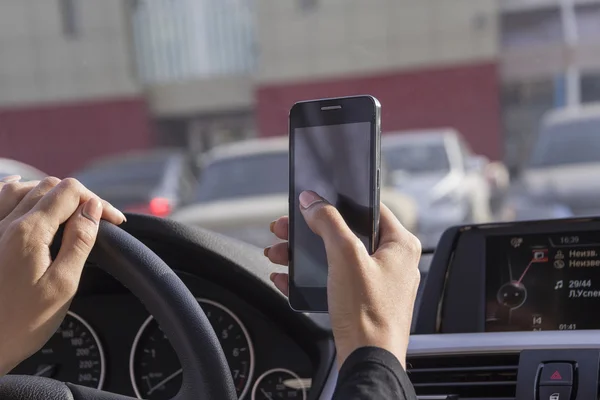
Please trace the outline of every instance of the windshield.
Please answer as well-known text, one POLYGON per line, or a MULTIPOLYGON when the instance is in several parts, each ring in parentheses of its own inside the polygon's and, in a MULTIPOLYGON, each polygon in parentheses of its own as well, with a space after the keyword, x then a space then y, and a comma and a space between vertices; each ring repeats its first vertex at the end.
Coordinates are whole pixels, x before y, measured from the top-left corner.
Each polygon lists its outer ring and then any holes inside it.
MULTIPOLYGON (((170 218, 186 225, 238 237, 261 249, 275 241, 268 229, 271 221, 288 212, 287 140, 290 108, 298 101, 369 94, 381 102, 382 157, 389 173, 381 172, 381 199, 419 240, 424 248, 435 248, 447 227, 476 223, 555 218, 576 215, 600 215, 600 193, 593 170, 573 167, 556 182, 552 167, 598 161, 600 141, 599 126, 570 117, 572 122, 542 129, 542 121, 567 119, 550 115, 577 108, 586 116, 600 101, 600 0, 410 0, 0 0, 0 158, 13 159, 60 178, 74 176, 119 208, 170 218), (196 160, 214 160, 200 169, 172 168, 166 158, 154 154, 174 152, 196 160), (454 132, 462 143, 446 150, 431 140, 430 133, 454 132), (386 139, 406 135, 418 140, 396 145, 386 139), (544 179, 526 180, 530 164, 544 179), (454 174, 445 173, 453 165, 460 166, 454 174)), ((2 169, 1 174, 20 173, 2 169)), ((160 397, 160 387, 152 394, 160 397)))
POLYGON ((393 171, 403 171, 410 174, 435 173, 448 172, 450 168, 447 152, 443 144, 432 144, 410 143, 411 144, 391 145, 383 145, 382 152, 385 158, 387 167, 393 171))
POLYGON ((600 163, 600 115, 599 118, 556 124, 543 129, 535 146, 531 161, 530 166, 535 168, 550 167, 587 163, 600 163))
POLYGON ((288 156, 286 151, 285 153, 268 153, 257 155, 222 159, 209 164, 202 173, 198 187, 196 199, 199 203, 219 200, 226 200, 258 196, 272 195, 276 194, 287 195, 288 189, 288 156))

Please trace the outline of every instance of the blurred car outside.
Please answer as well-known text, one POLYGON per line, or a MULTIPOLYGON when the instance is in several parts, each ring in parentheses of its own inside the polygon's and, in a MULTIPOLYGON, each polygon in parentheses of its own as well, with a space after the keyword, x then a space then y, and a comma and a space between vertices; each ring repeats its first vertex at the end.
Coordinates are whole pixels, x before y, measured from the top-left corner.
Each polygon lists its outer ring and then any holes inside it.
POLYGON ((20 175, 23 181, 27 181, 38 180, 42 179, 48 175, 34 167, 19 161, 7 158, 0 158, 0 179, 8 176, 15 175, 20 175))
POLYGON ((600 207, 597 202, 600 197, 600 180, 595 177, 600 176, 600 103, 593 103, 588 105, 554 110, 547 113, 541 121, 539 133, 528 163, 522 171, 518 180, 514 187, 511 202, 513 212, 505 218, 518 219, 541 219, 574 216, 583 216, 600 215, 600 207), (538 209, 537 213, 532 213, 531 209, 538 209))
POLYGON ((73 175, 91 190, 121 210, 127 212, 147 214, 162 217, 168 216, 179 207, 188 203, 193 197, 194 190, 198 177, 198 168, 193 156, 181 149, 163 148, 126 153, 104 158, 92 163, 82 170, 73 175))
POLYGON ((394 185, 398 190, 415 198, 418 203, 418 235, 424 248, 432 248, 436 246, 441 235, 448 227, 468 223, 478 223, 489 222, 492 218, 490 207, 490 186, 483 172, 488 160, 473 154, 457 131, 451 128, 440 129, 422 130, 389 133, 382 136, 382 152, 391 171, 394 185))
POLYGON ((506 200, 510 187, 510 174, 508 169, 505 164, 499 161, 493 161, 486 164, 484 168, 484 175, 488 182, 490 189, 490 210, 494 219, 498 219, 501 215, 506 205, 506 200))
MULTIPOLYGON (((277 218, 288 213, 288 141, 287 137, 256 139, 217 146, 205 155, 202 175, 196 193, 195 204, 186 206, 173 214, 172 218, 178 221, 208 229, 260 247, 265 247, 276 243, 276 239, 268 229, 268 225, 277 218)), ((416 229, 416 203, 409 197, 385 186, 385 171, 382 171, 381 199, 410 231, 416 229)))
POLYGON ((521 189, 515 189, 510 192, 505 206, 497 219, 504 221, 543 220, 550 219, 556 219, 573 217, 574 215, 570 208, 563 204, 552 201, 539 201, 523 193, 521 189))

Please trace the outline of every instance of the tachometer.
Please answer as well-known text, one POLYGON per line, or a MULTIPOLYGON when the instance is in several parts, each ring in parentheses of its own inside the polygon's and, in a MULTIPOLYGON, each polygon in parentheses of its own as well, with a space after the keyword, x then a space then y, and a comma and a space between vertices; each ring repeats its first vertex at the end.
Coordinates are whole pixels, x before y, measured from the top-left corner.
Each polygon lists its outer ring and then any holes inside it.
POLYGON ((69 311, 57 331, 50 339, 43 348, 21 363, 11 371, 11 374, 40 376, 89 387, 101 389, 105 374, 105 365, 103 349, 97 335, 88 323, 78 315, 69 311))
MULTIPOLYGON (((170 399, 176 395, 182 385, 182 371, 180 363, 174 350, 166 337, 153 317, 149 317, 141 327, 135 339, 130 357, 130 374, 134 390, 138 398, 150 400, 157 400, 170 399)), ((254 367, 254 355, 252 343, 246 328, 237 316, 230 310, 221 304, 208 299, 198 299, 219 340, 224 352, 232 374, 238 398, 242 400, 248 391, 254 367)))

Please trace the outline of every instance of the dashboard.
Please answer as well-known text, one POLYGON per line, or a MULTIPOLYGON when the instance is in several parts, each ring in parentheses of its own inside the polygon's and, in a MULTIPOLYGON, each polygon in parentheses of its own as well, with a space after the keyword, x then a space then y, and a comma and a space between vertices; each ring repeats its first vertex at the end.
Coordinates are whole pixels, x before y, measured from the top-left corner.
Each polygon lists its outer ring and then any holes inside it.
MULTIPOLYGON (((177 394, 182 383, 181 365, 169 341, 140 301, 118 282, 96 265, 89 263, 84 270, 79 290, 63 323, 45 346, 14 369, 11 374, 40 376, 139 398, 154 400, 171 399, 177 394)), ((186 250, 167 245, 161 241, 152 248, 174 269, 199 302, 212 326, 222 347, 229 365, 238 398, 248 400, 293 399, 307 400, 317 365, 323 361, 315 348, 322 339, 329 343, 331 334, 309 324, 312 336, 307 334, 306 321, 298 323, 297 319, 307 319, 303 314, 287 313, 284 319, 275 311, 287 306, 285 300, 271 301, 266 295, 269 291, 251 294, 250 287, 263 284, 240 274, 245 272, 230 268, 231 261, 194 253, 199 250, 189 246, 186 250)), ((251 256, 248 264, 253 264, 251 256)))
MULTIPOLYGON (((418 395, 426 399, 583 400, 598 398, 600 369, 600 323, 594 312, 600 303, 600 218, 573 219, 462 226, 446 230, 435 252, 419 294, 420 301, 407 354, 407 368, 418 395)), ((337 377, 332 336, 326 316, 291 312, 287 301, 269 285, 268 275, 274 268, 256 249, 206 231, 193 230, 171 221, 131 215, 125 227, 174 268, 201 305, 215 331, 228 362, 238 397, 245 400, 280 399, 330 399, 337 377)), ((43 376, 139 398, 170 400, 181 384, 181 368, 167 338, 140 302, 130 292, 92 261, 84 270, 80 288, 61 327, 45 346, 11 373, 43 376)))
MULTIPOLYGON (((76 297, 67 316, 54 336, 41 350, 15 368, 11 373, 41 376, 150 400, 167 400, 174 397, 181 386, 181 365, 168 340, 156 322, 137 299, 105 273, 94 267, 87 267, 81 286, 86 289, 76 297)), ((182 279, 197 298, 216 332, 230 367, 239 399, 268 399, 272 393, 280 393, 277 398, 306 399, 306 387, 312 375, 312 366, 308 355, 270 319, 225 289, 188 273, 179 273, 182 279)))
POLYGON ((423 299, 414 333, 459 333, 545 331, 600 329, 600 320, 592 317, 590 311, 600 306, 600 221, 587 218, 516 223, 494 224, 457 227, 447 231, 438 248, 429 270, 427 281, 422 293, 423 299))
POLYGON ((579 400, 596 399, 600 394, 600 321, 595 314, 600 304, 600 218, 569 218, 571 219, 469 225, 450 228, 443 235, 433 257, 422 292, 418 315, 414 324, 407 359, 408 373, 419 395, 442 399, 579 400))

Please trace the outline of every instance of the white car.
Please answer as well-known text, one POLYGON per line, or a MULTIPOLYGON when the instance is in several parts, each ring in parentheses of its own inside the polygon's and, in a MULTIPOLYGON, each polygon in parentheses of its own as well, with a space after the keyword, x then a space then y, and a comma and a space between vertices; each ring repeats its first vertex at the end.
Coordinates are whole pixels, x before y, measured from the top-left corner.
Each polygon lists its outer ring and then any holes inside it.
MULTIPOLYGON (((276 242, 268 227, 269 223, 280 216, 288 214, 288 137, 277 138, 249 140, 216 147, 206 155, 196 198, 197 203, 183 208, 173 214, 172 218, 178 221, 201 227, 229 236, 263 248, 276 242)), ((416 203, 410 198, 392 189, 385 187, 381 189, 382 201, 389 207, 408 229, 416 229, 416 203)))
POLYGON ((7 176, 16 175, 20 175, 23 181, 40 180, 47 176, 47 174, 41 171, 36 168, 22 162, 11 159, 5 158, 0 158, 0 179, 7 176))
POLYGON ((487 160, 472 153, 459 133, 451 128, 390 133, 382 135, 382 152, 388 167, 392 174, 395 187, 402 192, 412 196, 417 200, 419 205, 418 234, 424 248, 432 248, 436 246, 441 235, 448 227, 468 223, 482 223, 491 221, 490 200, 490 188, 485 176, 484 171, 487 160))

